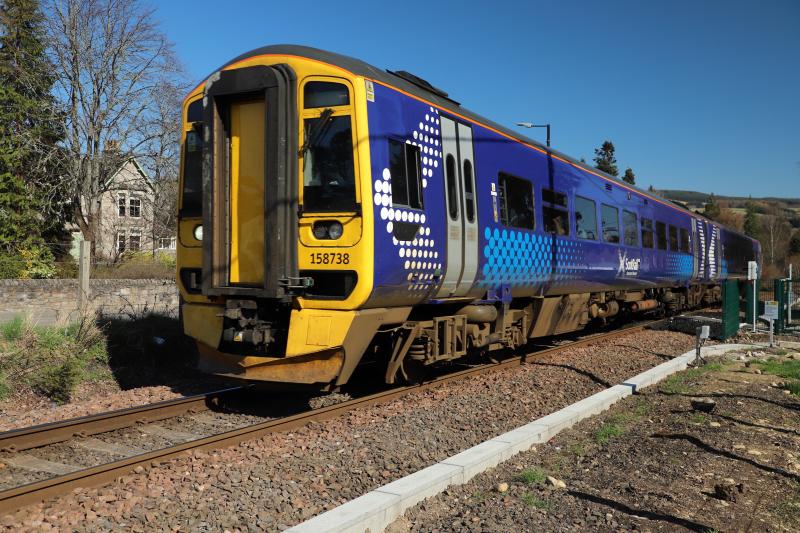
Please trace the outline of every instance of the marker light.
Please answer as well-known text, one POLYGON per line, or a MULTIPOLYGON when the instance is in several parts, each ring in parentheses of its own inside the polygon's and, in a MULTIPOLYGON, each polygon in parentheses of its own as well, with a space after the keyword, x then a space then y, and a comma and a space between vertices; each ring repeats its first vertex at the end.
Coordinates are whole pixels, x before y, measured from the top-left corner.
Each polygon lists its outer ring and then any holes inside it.
POLYGON ((343 227, 341 223, 335 220, 333 221, 318 221, 314 223, 312 231, 315 238, 321 240, 338 240, 343 234, 343 227))
POLYGON ((201 241, 203 240, 203 226, 201 225, 196 225, 193 231, 193 235, 196 240, 201 241))

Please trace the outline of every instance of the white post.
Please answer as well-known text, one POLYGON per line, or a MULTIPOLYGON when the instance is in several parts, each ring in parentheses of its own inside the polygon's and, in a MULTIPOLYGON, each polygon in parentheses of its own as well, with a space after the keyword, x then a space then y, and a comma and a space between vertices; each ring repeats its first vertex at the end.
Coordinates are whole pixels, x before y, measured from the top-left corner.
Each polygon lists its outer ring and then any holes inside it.
POLYGON ((787 324, 792 324, 792 317, 793 295, 792 284, 793 270, 793 266, 790 262, 789 266, 788 287, 788 298, 789 302, 788 307, 787 324))
POLYGON ((757 280, 753 280, 753 327, 752 331, 754 334, 757 330, 756 323, 757 325, 757 300, 758 296, 757 291, 757 280))
POLYGON ((773 326, 774 320, 770 316, 769 321, 769 346, 773 348, 773 326))
POLYGON ((91 241, 80 241, 79 256, 79 270, 78 274, 79 288, 78 300, 79 310, 82 314, 88 305, 89 297, 90 260, 91 258, 91 241))

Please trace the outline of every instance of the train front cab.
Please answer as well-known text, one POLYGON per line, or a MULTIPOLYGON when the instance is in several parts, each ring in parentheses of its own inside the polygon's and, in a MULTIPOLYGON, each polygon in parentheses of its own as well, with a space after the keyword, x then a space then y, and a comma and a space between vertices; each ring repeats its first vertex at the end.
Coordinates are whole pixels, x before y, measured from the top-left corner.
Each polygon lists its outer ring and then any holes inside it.
POLYGON ((378 327, 385 322, 402 322, 409 310, 359 309, 371 293, 374 255, 372 209, 362 209, 362 200, 372 198, 364 81, 332 66, 293 56, 264 55, 247 58, 222 68, 188 96, 183 106, 182 172, 179 214, 178 269, 183 331, 197 341, 201 371, 260 381, 302 384, 333 384, 346 382, 378 327))

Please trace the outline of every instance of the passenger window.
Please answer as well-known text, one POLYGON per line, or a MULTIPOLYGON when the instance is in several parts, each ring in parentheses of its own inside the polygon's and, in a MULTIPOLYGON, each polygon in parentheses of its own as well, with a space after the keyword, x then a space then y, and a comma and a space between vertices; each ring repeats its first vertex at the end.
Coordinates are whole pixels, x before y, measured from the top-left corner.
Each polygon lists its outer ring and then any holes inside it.
POLYGON ((670 250, 674 251, 678 251, 679 249, 678 236, 678 232, 676 227, 672 225, 669 225, 669 234, 670 250))
POLYGON ((567 208, 567 198, 565 194, 548 189, 542 188, 542 200, 545 202, 566 208, 567 208))
POLYGON ((458 197, 456 175, 455 160, 452 154, 448 154, 446 161, 446 177, 447 199, 449 210, 449 215, 451 219, 456 220, 458 216, 458 197))
POLYGON ((533 187, 530 181, 503 173, 499 173, 499 185, 498 198, 501 222, 506 226, 534 230, 534 206, 533 187))
POLYGON ((656 221, 656 237, 657 245, 658 249, 663 250, 667 249, 666 227, 665 223, 656 221))
POLYGON ((592 200, 578 196, 574 200, 576 233, 578 238, 584 239, 597 240, 597 230, 596 203, 592 200))
POLYGON ((620 243, 618 208, 613 207, 602 203, 601 208, 602 227, 603 241, 611 243, 620 243))
POLYGON ((624 241, 623 241, 626 246, 639 246, 637 222, 637 215, 634 213, 623 209, 623 215, 622 219, 623 223, 624 241))
POLYGON ((543 205, 542 210, 545 231, 558 235, 569 235, 569 217, 567 207, 567 199, 565 194, 547 189, 542 189, 542 199, 544 204, 553 204, 551 205, 543 205))
POLYGON ((683 228, 679 228, 680 236, 680 251, 686 253, 690 253, 689 236, 688 230, 683 228))
POLYGON ((423 208, 420 183, 420 151, 419 147, 389 138, 389 165, 391 176, 392 204, 406 206, 416 209, 423 208))
POLYGON ((471 161, 467 160, 464 163, 464 185, 466 217, 468 222, 472 223, 475 219, 475 197, 473 187, 473 178, 472 165, 471 161))
POLYGON ((324 81, 310 81, 305 84, 304 93, 304 106, 306 109, 349 105, 349 93, 347 88, 344 84, 324 81))
POLYGON ((644 218, 641 220, 642 228, 642 246, 648 248, 653 248, 654 243, 653 220, 644 218))

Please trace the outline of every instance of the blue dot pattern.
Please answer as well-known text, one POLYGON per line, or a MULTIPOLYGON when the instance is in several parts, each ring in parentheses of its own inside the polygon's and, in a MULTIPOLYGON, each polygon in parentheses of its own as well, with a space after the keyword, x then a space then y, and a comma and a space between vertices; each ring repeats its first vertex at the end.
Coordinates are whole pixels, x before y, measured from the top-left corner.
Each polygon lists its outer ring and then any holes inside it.
POLYGON ((667 255, 666 274, 670 277, 674 277, 680 279, 688 279, 692 277, 693 273, 693 257, 688 254, 670 254, 667 255))
POLYGON ((532 287, 545 281, 560 282, 579 278, 578 272, 583 256, 580 243, 547 235, 539 235, 528 232, 486 227, 484 231, 485 244, 483 248, 483 257, 485 261, 482 270, 482 279, 478 282, 485 287, 494 287, 503 284, 532 287))

